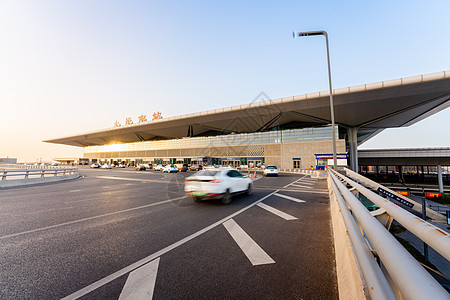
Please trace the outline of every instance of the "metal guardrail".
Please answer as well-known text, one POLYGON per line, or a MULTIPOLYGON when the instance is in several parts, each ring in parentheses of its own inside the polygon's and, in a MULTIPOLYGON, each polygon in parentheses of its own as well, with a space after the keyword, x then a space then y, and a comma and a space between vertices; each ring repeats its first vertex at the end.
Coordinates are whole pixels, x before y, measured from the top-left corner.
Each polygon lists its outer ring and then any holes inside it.
MULTIPOLYGON (((346 175, 351 178, 374 190, 378 190, 380 188, 394 195, 398 198, 402 199, 413 204, 411 208, 420 214, 422 213, 422 205, 411 199, 405 196, 399 194, 392 190, 359 174, 347 168, 345 168, 346 175)), ((446 217, 429 208, 427 208, 427 216, 437 221, 447 222, 446 217)))
POLYGON ((51 169, 41 168, 39 169, 8 169, 0 170, 0 176, 2 181, 7 180, 7 178, 12 178, 17 179, 17 177, 23 176, 22 180, 23 179, 28 179, 34 175, 34 178, 38 177, 43 178, 47 175, 51 175, 56 176, 78 174, 78 168, 53 168, 51 169))
POLYGON ((408 212, 390 201, 371 191, 362 185, 346 177, 338 173, 336 173, 341 178, 356 189, 379 207, 385 209, 388 215, 389 215, 401 224, 407 229, 430 246, 448 260, 450 260, 450 235, 443 231, 439 228, 408 212))
POLYGON ((387 230, 393 218, 411 231, 445 257, 450 257, 450 236, 438 228, 424 221, 346 177, 332 170, 328 170, 330 194, 335 197, 340 209, 359 265, 371 299, 394 299, 398 298, 411 299, 449 299, 449 294, 409 253, 387 230), (370 213, 365 207, 347 187, 344 183, 348 184, 380 207, 378 211, 370 213), (385 226, 372 215, 389 215, 385 226), (376 263, 378 258, 380 266, 376 263))
POLYGON ((46 165, 26 164, 0 164, 0 169, 43 169, 43 168, 47 169, 51 169, 62 168, 67 167, 64 165, 59 165, 55 166, 51 165, 46 165))

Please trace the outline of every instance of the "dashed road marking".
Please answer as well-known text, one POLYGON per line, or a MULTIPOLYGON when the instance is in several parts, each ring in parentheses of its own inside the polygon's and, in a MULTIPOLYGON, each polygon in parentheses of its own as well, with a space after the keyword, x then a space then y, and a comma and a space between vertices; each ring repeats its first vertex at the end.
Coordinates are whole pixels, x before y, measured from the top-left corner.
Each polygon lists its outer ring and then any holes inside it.
MULTIPOLYGON (((222 224, 228 220, 242 213, 252 207, 268 198, 278 191, 274 191, 256 201, 241 209, 218 221, 166 247, 134 263, 87 286, 61 299, 64 300, 70 300, 79 298, 114 280, 130 272, 151 261, 176 248, 199 236, 204 233, 209 231, 214 228, 222 224)), ((169 200, 171 201, 175 199, 169 200)))
POLYGON ((261 190, 273 190, 290 192, 299 193, 307 193, 312 194, 310 193, 317 194, 329 194, 329 192, 327 190, 323 189, 317 189, 313 190, 309 189, 302 189, 298 188, 296 189, 288 187, 288 188, 267 187, 259 186, 254 186, 254 189, 261 190))
POLYGON ((68 192, 72 193, 82 191, 78 189, 75 190, 71 190, 68 192))
POLYGON ((289 187, 293 187, 302 188, 310 189, 313 187, 304 185, 297 184, 293 184, 289 187))
POLYGON ((315 185, 315 183, 309 182, 307 182, 303 180, 300 181, 293 184, 294 185, 299 184, 303 185, 307 185, 310 186, 315 185))
POLYGON ((302 181, 309 182, 314 183, 312 182, 317 182, 318 179, 304 178, 303 177, 302 181))
POLYGON ((293 182, 290 183, 284 186, 283 188, 286 188, 293 184, 294 184, 299 181, 306 177, 307 176, 304 176, 298 179, 293 182))
POLYGON ((296 220, 297 218, 290 215, 272 207, 263 203, 259 203, 258 206, 280 217, 286 220, 296 220))
POLYGON ((231 219, 223 223, 224 226, 241 249, 253 265, 258 265, 269 264, 276 263, 254 240, 234 221, 235 220, 231 219))
POLYGON ((119 300, 123 300, 146 299, 152 299, 157 275, 160 258, 158 258, 135 270, 130 273, 122 291, 119 297, 119 300))
POLYGON ((277 193, 274 194, 274 195, 279 197, 287 199, 295 202, 300 203, 306 202, 306 201, 299 199, 289 196, 277 193))

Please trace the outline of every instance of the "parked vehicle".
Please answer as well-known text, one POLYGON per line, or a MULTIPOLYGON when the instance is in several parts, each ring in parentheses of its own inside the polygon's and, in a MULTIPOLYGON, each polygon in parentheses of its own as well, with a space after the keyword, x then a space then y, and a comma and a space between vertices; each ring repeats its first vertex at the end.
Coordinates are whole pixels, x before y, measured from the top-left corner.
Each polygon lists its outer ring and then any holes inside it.
POLYGON ((146 170, 146 166, 141 164, 139 165, 137 165, 135 169, 139 171, 145 171, 146 170))
POLYGON ((163 166, 165 165, 160 164, 156 165, 153 169, 153 170, 158 171, 163 171, 161 170, 165 167, 163 166))
POLYGON ((197 171, 202 170, 202 167, 203 166, 194 164, 190 166, 189 169, 189 170, 193 171, 197 171))
POLYGON ((200 171, 187 178, 185 184, 185 192, 192 197, 194 201, 197 201, 205 199, 221 199, 222 204, 228 204, 231 200, 232 195, 243 193, 250 194, 253 188, 253 184, 252 180, 235 169, 226 168, 220 168, 216 169, 212 169, 200 171))
POLYGON ((188 165, 187 164, 183 164, 183 166, 178 170, 181 172, 187 172, 188 168, 188 165))
POLYGON ((94 164, 91 164, 90 168, 100 168, 100 165, 96 163, 92 163, 94 164))
POLYGON ((175 173, 179 171, 177 167, 178 166, 176 166, 172 164, 168 165, 167 165, 163 168, 162 172, 165 172, 170 173, 175 172, 175 173))
POLYGON ((103 169, 111 169, 112 168, 111 165, 107 164, 104 164, 100 167, 103 169))
POLYGON ((270 165, 271 166, 267 166, 264 170, 264 176, 278 176, 278 170, 276 166, 270 165))

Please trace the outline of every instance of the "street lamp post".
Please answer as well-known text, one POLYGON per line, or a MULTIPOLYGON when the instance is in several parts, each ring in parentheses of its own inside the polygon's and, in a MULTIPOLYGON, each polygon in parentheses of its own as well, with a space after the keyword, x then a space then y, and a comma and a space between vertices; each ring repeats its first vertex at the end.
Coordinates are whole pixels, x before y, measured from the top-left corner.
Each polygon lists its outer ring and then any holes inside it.
POLYGON ((310 32, 299 32, 297 33, 293 32, 293 37, 296 38, 297 36, 300 37, 310 36, 321 35, 325 36, 326 42, 327 55, 328 69, 329 84, 330 102, 331 119, 332 125, 332 134, 333 156, 333 162, 334 170, 337 170, 337 166, 336 143, 335 126, 334 113, 334 106, 332 88, 331 76, 330 59, 329 55, 328 36, 326 31, 314 31, 310 32))

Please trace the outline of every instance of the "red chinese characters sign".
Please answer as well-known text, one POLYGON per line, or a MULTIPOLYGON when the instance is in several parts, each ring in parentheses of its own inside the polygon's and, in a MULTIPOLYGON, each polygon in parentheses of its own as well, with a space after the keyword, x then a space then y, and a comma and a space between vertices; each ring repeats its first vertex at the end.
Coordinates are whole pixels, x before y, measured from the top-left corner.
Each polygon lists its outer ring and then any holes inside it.
MULTIPOLYGON (((158 111, 158 112, 153 113, 153 117, 152 120, 158 120, 163 118, 162 115, 162 113, 158 111)), ((138 123, 144 123, 148 121, 147 119, 147 115, 140 115, 138 118, 138 123)), ((125 120, 124 126, 125 125, 130 125, 134 124, 131 117, 127 117, 125 120)), ((116 120, 114 124, 114 127, 120 127, 122 126, 120 122, 116 120)))

